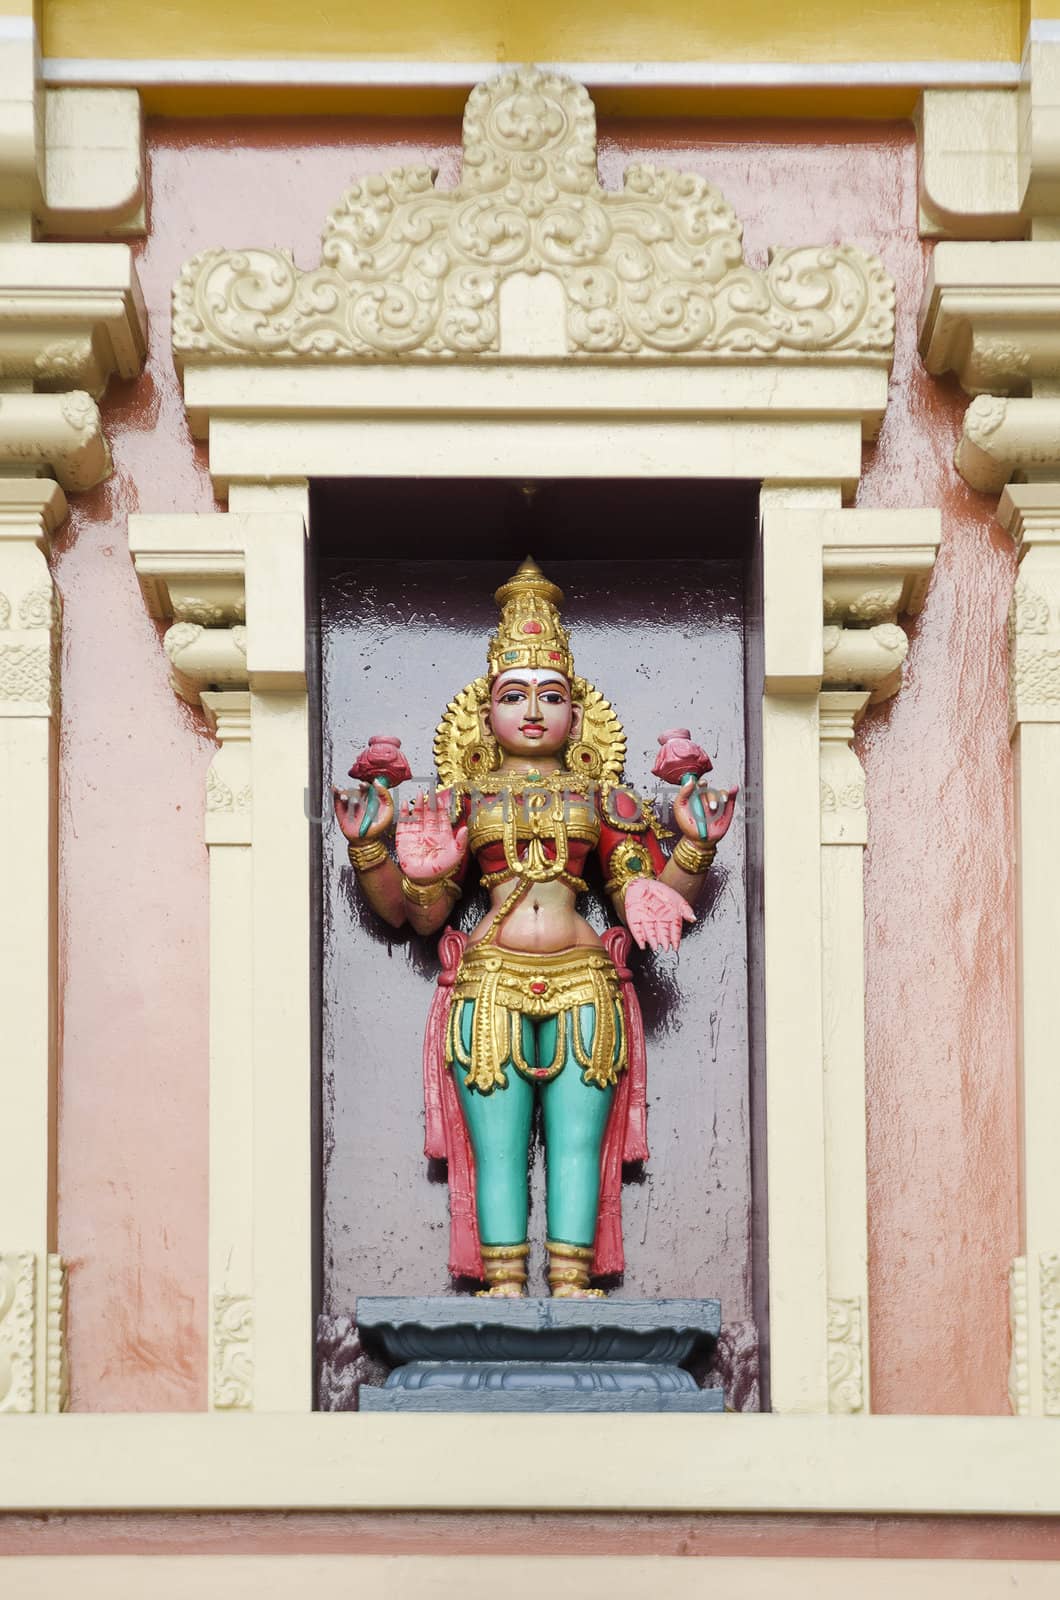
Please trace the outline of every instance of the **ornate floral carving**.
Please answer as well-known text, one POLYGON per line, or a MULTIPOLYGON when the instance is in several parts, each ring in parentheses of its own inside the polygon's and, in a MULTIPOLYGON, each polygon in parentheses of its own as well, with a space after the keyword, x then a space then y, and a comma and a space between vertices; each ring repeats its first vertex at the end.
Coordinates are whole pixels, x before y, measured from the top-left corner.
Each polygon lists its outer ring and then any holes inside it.
POLYGON ((1013 595, 1012 628, 1013 634, 1043 634, 1049 632, 1050 608, 1047 598, 1031 586, 1022 572, 1017 580, 1013 595))
POLYGON ((453 191, 436 190, 432 168, 405 168, 354 183, 325 224, 321 266, 302 273, 287 252, 262 249, 205 251, 186 264, 174 289, 173 348, 186 359, 262 359, 340 361, 402 356, 455 358, 498 353, 500 284, 514 273, 552 272, 565 290, 568 349, 586 357, 684 355, 704 359, 854 355, 888 364, 894 337, 894 285, 880 262, 848 246, 803 246, 775 251, 764 271, 743 262, 740 225, 723 197, 701 177, 646 165, 628 167, 621 192, 604 191, 597 178, 595 111, 585 88, 556 73, 527 69, 507 72, 474 88, 465 109, 463 180, 453 191))
POLYGON ((10 643, 0 645, 0 701, 37 701, 50 703, 52 694, 52 652, 48 644, 26 645, 10 643))
POLYGON ((57 621, 57 597, 51 584, 30 591, 22 597, 18 609, 19 627, 26 629, 42 629, 52 627, 57 621))
POLYGON ((10 624, 11 610, 10 602, 4 594, 0 591, 0 630, 8 628, 10 624))
POLYGON ((224 625, 229 615, 225 605, 194 596, 184 596, 172 600, 172 610, 175 619, 180 622, 190 622, 209 627, 218 627, 224 625))
POLYGON ((1004 398, 988 395, 981 395, 973 399, 966 412, 964 422, 964 435, 980 446, 1001 427, 1006 418, 1008 406, 1004 398))
POLYGON ((1028 1294, 1026 1257, 1021 1256, 1014 1259, 1010 1266, 1009 1279, 1010 1351, 1008 1391, 1013 1415, 1030 1415, 1030 1389, 1028 1343, 1028 1294))
POLYGON ((862 1307, 859 1299, 829 1298, 827 1318, 829 1410, 834 1413, 855 1413, 864 1409, 862 1329, 862 1307))
POLYGON ((206 793, 206 812, 248 813, 252 806, 252 789, 250 784, 246 784, 236 791, 219 776, 212 765, 207 774, 206 793))
POLYGON ((837 790, 833 785, 822 779, 821 786, 821 809, 826 812, 835 812, 841 809, 864 810, 866 803, 866 786, 864 781, 852 781, 837 790))
POLYGON ((78 432, 85 433, 97 431, 100 425, 98 408, 93 400, 86 392, 74 390, 60 395, 60 406, 63 418, 71 428, 78 432))
POLYGON ((1043 1411, 1046 1416, 1060 1416, 1060 1252, 1039 1255, 1043 1411))
POLYGON ((35 1298, 36 1258, 32 1252, 0 1254, 0 1412, 28 1413, 34 1411, 35 1298))
POLYGON ((976 388, 1011 387, 1026 379, 1030 365, 1030 350, 1009 339, 984 337, 975 339, 965 381, 967 386, 976 388))
POLYGON ((40 379, 50 379, 54 381, 73 380, 83 377, 86 371, 93 363, 93 355, 91 339, 80 339, 51 342, 38 352, 34 361, 34 376, 40 379))
POLYGON ((250 1409, 252 1405, 253 1361, 253 1327, 252 1304, 250 1297, 215 1292, 213 1303, 213 1404, 215 1409, 250 1409))
POLYGON ((1011 674, 1012 689, 1017 703, 1022 708, 1032 705, 1060 706, 1060 649, 1034 650, 1017 647, 1012 663, 1011 674))
POLYGON ((203 624, 188 622, 179 622, 167 629, 163 641, 165 651, 171 662, 175 663, 179 655, 199 638, 203 631, 203 624))
POLYGON ((47 1258, 47 1358, 45 1408, 49 1412, 60 1412, 66 1410, 68 1402, 68 1379, 66 1346, 67 1269, 60 1256, 50 1253, 47 1258))

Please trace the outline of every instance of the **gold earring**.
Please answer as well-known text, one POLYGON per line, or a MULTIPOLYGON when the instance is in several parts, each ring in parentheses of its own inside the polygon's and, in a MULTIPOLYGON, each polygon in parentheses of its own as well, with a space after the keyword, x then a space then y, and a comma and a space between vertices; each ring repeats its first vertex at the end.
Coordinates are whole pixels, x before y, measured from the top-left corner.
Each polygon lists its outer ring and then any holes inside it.
POLYGON ((564 758, 568 770, 590 778, 599 777, 603 769, 603 762, 601 754, 595 745, 581 740, 571 742, 566 746, 564 758))
POLYGON ((479 739, 468 745, 462 754, 461 763, 465 776, 471 779, 478 779, 499 768, 502 760, 502 754, 498 743, 491 730, 486 728, 479 739))

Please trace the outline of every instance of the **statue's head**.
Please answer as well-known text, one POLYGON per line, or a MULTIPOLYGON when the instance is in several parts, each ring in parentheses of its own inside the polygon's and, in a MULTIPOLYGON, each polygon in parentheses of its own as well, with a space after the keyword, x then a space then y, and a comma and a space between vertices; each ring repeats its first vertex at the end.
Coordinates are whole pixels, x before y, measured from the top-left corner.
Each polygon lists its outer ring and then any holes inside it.
POLYGON ((544 576, 531 557, 527 557, 513 578, 496 591, 495 598, 501 609, 500 621, 488 649, 490 700, 484 714, 487 726, 503 750, 512 755, 534 758, 557 755, 580 731, 583 708, 572 698, 573 658, 558 612, 564 593, 544 576))

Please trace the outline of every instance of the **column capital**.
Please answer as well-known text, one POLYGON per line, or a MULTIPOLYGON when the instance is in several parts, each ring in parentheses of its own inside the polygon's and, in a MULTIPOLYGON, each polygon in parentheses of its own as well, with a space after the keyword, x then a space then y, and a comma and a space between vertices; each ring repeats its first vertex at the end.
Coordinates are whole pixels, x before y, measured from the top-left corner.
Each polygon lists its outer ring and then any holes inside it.
POLYGON ((1032 546, 1060 545, 1060 469, 1056 481, 1021 484, 1010 484, 1004 489, 998 505, 997 520, 1011 535, 1020 550, 1021 559, 1032 546))
POLYGON ((46 557, 50 552, 50 537, 66 518, 68 508, 65 496, 59 484, 49 479, 32 478, 20 479, 7 479, 0 477, 0 541, 21 541, 31 539, 46 557))

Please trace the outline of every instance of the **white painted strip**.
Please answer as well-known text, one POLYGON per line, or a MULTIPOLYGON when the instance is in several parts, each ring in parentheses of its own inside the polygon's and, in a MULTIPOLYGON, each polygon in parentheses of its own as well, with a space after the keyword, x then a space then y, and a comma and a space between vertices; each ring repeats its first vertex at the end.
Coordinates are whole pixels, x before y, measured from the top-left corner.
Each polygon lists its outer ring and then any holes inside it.
POLYGON ((0 16, 0 40, 13 41, 31 39, 35 32, 33 19, 29 17, 7 16, 0 16))
MULTIPOLYGON (((494 62, 445 62, 334 60, 174 59, 96 59, 44 58, 44 80, 48 86, 85 85, 104 87, 286 87, 360 89, 453 87, 463 89, 509 68, 494 62)), ((566 74, 592 89, 637 87, 723 89, 887 87, 915 89, 1013 87, 1020 82, 1018 63, 980 61, 848 62, 844 63, 588 62, 543 63, 544 68, 566 74)))
POLYGON ((1031 21, 1028 37, 1031 42, 1038 43, 1053 43, 1060 42, 1060 20, 1053 19, 1031 21))

